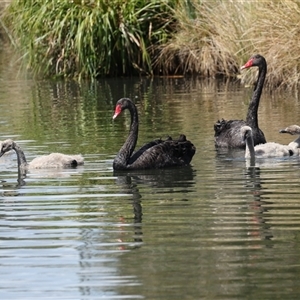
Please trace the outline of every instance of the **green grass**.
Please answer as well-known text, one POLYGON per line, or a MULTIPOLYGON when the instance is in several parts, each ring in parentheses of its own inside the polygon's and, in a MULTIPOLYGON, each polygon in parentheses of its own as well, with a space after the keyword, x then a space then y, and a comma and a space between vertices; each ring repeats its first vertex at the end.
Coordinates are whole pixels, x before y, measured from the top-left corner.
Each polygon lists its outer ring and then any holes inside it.
POLYGON ((170 4, 176 1, 118 0, 97 0, 91 1, 71 0, 14 0, 6 12, 5 22, 10 29, 15 42, 27 65, 34 73, 43 76, 56 76, 82 78, 93 78, 100 76, 151 74, 152 70, 150 50, 152 45, 165 41, 172 25, 173 19, 170 14, 170 4))

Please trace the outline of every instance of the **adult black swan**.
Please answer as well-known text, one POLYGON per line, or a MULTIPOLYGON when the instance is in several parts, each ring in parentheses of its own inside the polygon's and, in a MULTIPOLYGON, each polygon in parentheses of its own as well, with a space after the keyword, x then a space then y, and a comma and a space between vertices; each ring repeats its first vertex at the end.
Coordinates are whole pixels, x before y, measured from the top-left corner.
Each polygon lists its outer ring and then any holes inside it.
POLYGON ((258 125, 258 118, 257 113, 260 99, 266 75, 267 71, 267 64, 265 58, 258 54, 251 57, 245 65, 241 67, 241 70, 252 67, 257 66, 259 70, 258 79, 255 85, 251 101, 250 102, 246 119, 246 121, 242 120, 219 120, 214 124, 215 136, 215 146, 225 148, 245 148, 245 141, 241 140, 240 133, 241 127, 247 125, 251 127, 253 136, 254 146, 258 144, 266 143, 266 140, 264 134, 260 129, 258 125))
POLYGON ((122 98, 116 103, 115 112, 113 118, 114 120, 123 110, 128 109, 131 115, 131 124, 129 134, 126 141, 118 153, 113 162, 113 166, 114 170, 126 170, 160 168, 188 165, 192 159, 192 158, 195 153, 196 149, 192 143, 186 139, 185 135, 181 135, 178 140, 173 140, 171 137, 165 140, 159 139, 147 143, 134 153, 133 152, 137 142, 138 136, 138 115, 136 105, 128 98, 122 98))

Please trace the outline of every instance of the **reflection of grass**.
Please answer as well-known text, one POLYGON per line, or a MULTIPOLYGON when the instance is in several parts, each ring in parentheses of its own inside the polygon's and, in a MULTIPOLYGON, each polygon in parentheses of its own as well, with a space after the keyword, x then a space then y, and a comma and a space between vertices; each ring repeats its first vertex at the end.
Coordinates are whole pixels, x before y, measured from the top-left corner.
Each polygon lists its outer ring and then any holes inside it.
MULTIPOLYGON (((36 74, 51 76, 79 77, 94 77, 100 75, 123 75, 159 73, 166 74, 197 74, 205 77, 222 75, 235 76, 241 66, 253 53, 260 53, 266 57, 269 68, 266 83, 270 86, 278 86, 295 87, 299 80, 299 48, 298 43, 300 35, 299 25, 300 5, 298 0, 259 1, 199 0, 180 1, 174 0, 159 1, 117 0, 73 1, 63 0, 56 3, 51 0, 39 1, 28 0, 24 1, 12 1, 5 20, 7 27, 12 29, 10 36, 14 38, 14 42, 23 48, 22 55, 36 74)), ((255 72, 242 72, 248 81, 256 78, 255 72)))

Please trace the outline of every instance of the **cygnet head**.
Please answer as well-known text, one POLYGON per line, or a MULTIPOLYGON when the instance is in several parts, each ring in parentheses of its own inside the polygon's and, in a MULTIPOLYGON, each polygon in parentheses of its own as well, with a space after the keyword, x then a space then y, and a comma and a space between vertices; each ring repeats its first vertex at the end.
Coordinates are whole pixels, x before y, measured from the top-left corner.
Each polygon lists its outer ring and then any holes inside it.
POLYGON ((283 133, 288 133, 292 135, 300 135, 300 126, 296 125, 291 125, 287 127, 284 129, 282 129, 278 132, 283 133))
POLYGON ((250 126, 243 126, 241 129, 241 133, 242 139, 244 142, 250 137, 252 136, 252 130, 250 126))
POLYGON ((0 157, 4 155, 7 152, 13 149, 14 149, 15 145, 15 142, 13 140, 9 139, 8 139, 4 141, 3 141, 1 146, 0 157))

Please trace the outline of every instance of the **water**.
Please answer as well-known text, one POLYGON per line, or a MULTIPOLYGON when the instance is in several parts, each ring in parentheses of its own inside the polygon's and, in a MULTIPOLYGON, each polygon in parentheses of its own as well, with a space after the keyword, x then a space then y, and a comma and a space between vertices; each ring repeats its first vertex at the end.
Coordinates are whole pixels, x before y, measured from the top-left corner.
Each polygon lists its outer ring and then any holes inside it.
MULTIPOLYGON (((23 181, 18 179, 15 153, 8 154, 0 159, 0 299, 229 299, 297 299, 299 294, 300 203, 299 196, 300 162, 298 158, 269 160, 259 164, 254 168, 247 168, 242 151, 214 151, 212 124, 219 118, 244 118, 252 91, 235 82, 205 81, 179 78, 175 79, 112 79, 91 83, 40 81, 18 78, 1 70, 0 75, 1 140, 12 136, 22 146, 29 161, 37 156, 55 151, 72 154, 82 153, 85 158, 85 166, 76 169, 31 171, 23 181), (140 117, 139 145, 154 138, 185 133, 198 149, 190 167, 175 169, 113 173, 112 160, 126 138, 131 119, 127 113, 112 122, 115 101, 124 96, 132 98, 137 104, 140 117)), ((295 95, 275 91, 271 94, 264 92, 259 112, 260 126, 269 140, 287 143, 292 137, 278 134, 278 130, 292 124, 299 124, 300 105, 295 95)))

